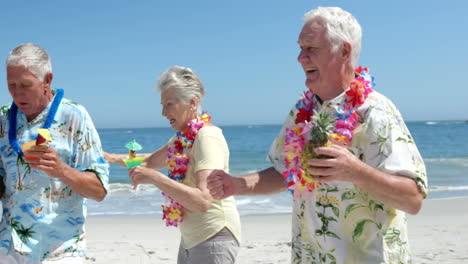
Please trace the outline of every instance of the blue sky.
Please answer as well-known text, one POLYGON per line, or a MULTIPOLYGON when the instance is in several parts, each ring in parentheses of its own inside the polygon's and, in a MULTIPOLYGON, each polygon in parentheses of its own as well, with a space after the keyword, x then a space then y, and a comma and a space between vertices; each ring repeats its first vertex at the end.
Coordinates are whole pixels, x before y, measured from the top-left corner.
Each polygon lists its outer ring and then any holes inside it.
MULTIPOLYGON (((64 1, 1 1, 0 30, 2 37, 0 43, 0 71, 5 72, 5 59, 10 50, 21 43, 32 42, 44 47, 52 58, 54 76, 53 87, 64 88, 66 97, 82 104, 88 109, 98 128, 123 127, 167 127, 168 123, 160 114, 159 94, 153 89, 159 74, 173 64, 192 68, 201 78, 208 90, 203 106, 213 117, 214 123, 221 125, 248 124, 281 124, 292 105, 304 89, 304 75, 296 59, 299 51, 297 38, 302 26, 301 18, 306 11, 318 6, 339 6, 355 15, 363 29, 363 47, 359 64, 369 67, 376 78, 377 90, 393 100, 406 120, 468 120, 467 108, 468 88, 464 81, 467 74, 468 48, 468 15, 468 1, 460 0, 435 1, 411 0, 377 1, 373 0, 323 1, 246 0, 226 1, 120 1, 64 1)), ((11 99, 8 93, 4 74, 0 83, 0 104, 10 103, 11 99)))

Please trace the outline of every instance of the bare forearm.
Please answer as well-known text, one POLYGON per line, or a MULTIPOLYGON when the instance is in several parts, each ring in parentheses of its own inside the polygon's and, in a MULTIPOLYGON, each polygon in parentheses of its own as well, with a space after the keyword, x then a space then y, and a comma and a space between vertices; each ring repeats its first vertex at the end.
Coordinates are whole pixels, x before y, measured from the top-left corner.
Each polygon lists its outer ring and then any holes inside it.
POLYGON ((282 175, 272 167, 264 170, 253 174, 233 178, 235 185, 235 195, 268 195, 278 193, 286 190, 287 189, 284 183, 284 179, 282 175))
POLYGON ((419 212, 422 204, 423 196, 414 180, 407 177, 389 174, 376 169, 364 163, 359 166, 359 175, 354 182, 358 186, 370 194, 381 202, 411 214, 415 214, 419 212))
POLYGON ((82 172, 70 167, 65 164, 60 180, 70 188, 74 192, 84 197, 92 199, 98 201, 102 201, 107 193, 97 175, 93 172, 87 172, 89 171, 82 172))
POLYGON ((143 166, 157 170, 160 169, 167 167, 166 161, 167 155, 167 145, 164 145, 159 149, 147 156, 145 158, 142 164, 143 166))
POLYGON ((211 205, 212 199, 208 192, 203 192, 197 188, 188 186, 170 179, 162 174, 155 177, 152 183, 157 187, 163 192, 191 211, 204 212, 208 210, 211 205))

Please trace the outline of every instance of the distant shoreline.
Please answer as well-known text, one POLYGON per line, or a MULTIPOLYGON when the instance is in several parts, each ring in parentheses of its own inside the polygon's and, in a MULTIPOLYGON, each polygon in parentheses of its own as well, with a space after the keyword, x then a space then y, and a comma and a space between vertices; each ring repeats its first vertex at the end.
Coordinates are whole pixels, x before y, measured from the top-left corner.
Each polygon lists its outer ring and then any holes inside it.
MULTIPOLYGON (((431 122, 439 124, 455 124, 468 123, 468 119, 466 120, 405 120, 406 123, 426 123, 431 122)), ((123 129, 121 130, 132 129, 171 129, 170 126, 151 126, 145 127, 147 126, 142 126, 140 127, 106 127, 98 128, 98 130, 118 130, 123 129)), ((252 124, 226 124, 218 123, 215 125, 222 127, 246 127, 250 126, 254 127, 265 126, 281 126, 284 124, 258 124, 260 123, 252 124)))

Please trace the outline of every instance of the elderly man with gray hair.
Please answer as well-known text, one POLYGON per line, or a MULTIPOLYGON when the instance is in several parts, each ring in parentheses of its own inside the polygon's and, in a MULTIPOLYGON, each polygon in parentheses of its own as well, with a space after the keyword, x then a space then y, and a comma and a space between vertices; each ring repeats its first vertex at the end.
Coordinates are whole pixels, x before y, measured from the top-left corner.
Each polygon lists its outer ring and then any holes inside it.
MULTIPOLYGON (((0 177, 6 187, 3 199, 3 220, 0 225, 0 264, 19 263, 84 263, 85 238, 84 225, 86 217, 86 206, 85 197, 100 201, 106 196, 108 188, 108 164, 103 157, 99 136, 88 113, 82 106, 63 97, 64 91, 60 89, 50 89, 53 77, 50 59, 46 51, 35 44, 29 43, 20 45, 12 50, 8 56, 6 64, 8 89, 13 99, 12 104, 1 108, 0 127, 0 177), (38 134, 48 130, 52 141, 40 145, 38 134)), ((42 136, 49 141, 47 133, 42 136)))
POLYGON ((373 89, 373 79, 367 68, 356 67, 361 47, 361 26, 351 14, 337 7, 320 7, 305 14, 303 27, 298 40, 300 51, 298 59, 305 73, 307 89, 291 110, 279 135, 273 143, 268 156, 274 166, 262 171, 240 177, 233 177, 221 171, 216 171, 208 178, 208 187, 212 196, 219 199, 233 195, 265 195, 288 190, 293 194, 292 231, 292 263, 411 263, 411 257, 407 235, 406 213, 417 214, 427 193, 427 180, 424 163, 412 138, 399 112, 391 101, 373 89))

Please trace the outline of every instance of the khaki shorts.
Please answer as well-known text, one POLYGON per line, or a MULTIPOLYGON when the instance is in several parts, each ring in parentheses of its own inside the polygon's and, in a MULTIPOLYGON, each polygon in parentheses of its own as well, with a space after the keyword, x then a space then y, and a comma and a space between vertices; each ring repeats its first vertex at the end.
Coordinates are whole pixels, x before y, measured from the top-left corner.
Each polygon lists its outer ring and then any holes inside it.
POLYGON ((239 248, 239 243, 231 234, 229 239, 225 235, 224 236, 225 232, 220 232, 218 234, 194 247, 189 249, 184 249, 181 242, 179 249, 177 264, 233 264, 235 263, 239 248))

